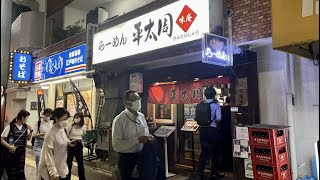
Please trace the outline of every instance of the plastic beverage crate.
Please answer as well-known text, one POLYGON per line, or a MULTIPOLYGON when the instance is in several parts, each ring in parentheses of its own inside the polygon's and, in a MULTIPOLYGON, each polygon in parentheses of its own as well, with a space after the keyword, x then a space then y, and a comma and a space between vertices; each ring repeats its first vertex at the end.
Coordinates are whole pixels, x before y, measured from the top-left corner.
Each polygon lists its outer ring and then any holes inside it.
POLYGON ((254 162, 261 163, 276 165, 280 165, 284 163, 288 162, 288 150, 287 145, 283 145, 281 146, 273 147, 259 146, 255 146, 251 147, 251 157, 254 162))
POLYGON ((260 163, 253 162, 253 167, 254 179, 265 180, 291 180, 291 176, 290 167, 288 162, 278 166, 273 165, 269 165, 260 163))
POLYGON ((286 137, 285 130, 283 129, 272 129, 254 128, 249 128, 249 133, 250 145, 253 146, 266 146, 273 147, 280 146, 286 144, 286 137))

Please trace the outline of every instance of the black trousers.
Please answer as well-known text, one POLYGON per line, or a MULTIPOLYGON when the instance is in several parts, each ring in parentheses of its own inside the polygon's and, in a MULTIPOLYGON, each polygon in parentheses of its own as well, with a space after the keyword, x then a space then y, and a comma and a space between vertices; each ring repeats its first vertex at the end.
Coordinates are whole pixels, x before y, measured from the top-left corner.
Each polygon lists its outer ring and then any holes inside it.
POLYGON ((131 176, 136 165, 139 157, 139 153, 119 153, 118 160, 118 167, 120 172, 121 180, 135 180, 131 176))
POLYGON ((86 180, 85 176, 85 172, 83 158, 83 147, 82 143, 76 143, 78 144, 74 147, 72 147, 68 146, 68 155, 67 162, 69 170, 69 175, 68 173, 67 179, 69 180, 71 179, 72 165, 74 157, 75 157, 78 165, 78 172, 79 180, 86 180))
POLYGON ((8 178, 8 180, 25 180, 25 160, 26 152, 25 148, 19 148, 13 153, 6 154, 8 155, 7 163, 7 167, 5 168, 8 178))
POLYGON ((208 159, 211 158, 211 176, 218 172, 219 156, 220 158, 219 151, 219 139, 220 139, 218 130, 217 128, 209 127, 201 127, 200 130, 201 153, 199 162, 198 173, 199 177, 204 175, 205 166, 208 159))

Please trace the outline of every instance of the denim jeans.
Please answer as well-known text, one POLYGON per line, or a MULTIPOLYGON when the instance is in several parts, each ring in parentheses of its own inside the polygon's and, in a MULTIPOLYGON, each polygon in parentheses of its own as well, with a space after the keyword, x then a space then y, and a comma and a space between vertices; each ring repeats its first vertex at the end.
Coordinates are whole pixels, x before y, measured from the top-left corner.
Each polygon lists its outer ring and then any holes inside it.
POLYGON ((33 149, 35 158, 36 166, 37 170, 38 169, 40 158, 41 152, 43 145, 44 139, 40 138, 36 138, 35 140, 33 149))

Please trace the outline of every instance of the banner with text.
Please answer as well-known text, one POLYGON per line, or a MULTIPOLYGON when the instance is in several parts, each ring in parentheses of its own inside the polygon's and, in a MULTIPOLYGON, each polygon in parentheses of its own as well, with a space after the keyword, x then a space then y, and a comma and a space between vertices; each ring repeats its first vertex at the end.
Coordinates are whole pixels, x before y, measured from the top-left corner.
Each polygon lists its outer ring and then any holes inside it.
POLYGON ((166 6, 136 18, 100 32, 94 35, 93 44, 93 64, 97 64, 142 53, 159 49, 201 39, 203 33, 207 33, 210 31, 209 10, 209 0, 201 0, 201 3, 194 0, 184 0, 172 3, 166 6))
POLYGON ((47 79, 64 75, 78 72, 87 70, 86 69, 87 47, 87 45, 81 45, 70 49, 69 50, 58 53, 40 60, 35 60, 33 63, 33 73, 32 82, 35 82, 47 79))
POLYGON ((199 103, 203 101, 204 97, 203 98, 203 93, 206 87, 211 85, 215 85, 226 84, 230 83, 230 79, 227 77, 222 77, 224 78, 219 78, 202 80, 197 82, 189 83, 183 83, 179 84, 167 85, 153 86, 149 88, 148 95, 148 102, 152 104, 190 104, 199 103))
POLYGON ((84 116, 85 117, 86 117, 90 118, 91 124, 91 129, 93 129, 93 124, 91 115, 88 107, 83 97, 78 89, 72 80, 70 78, 70 82, 73 89, 73 93, 75 94, 76 106, 76 111, 78 112, 82 112, 84 116))
POLYGON ((36 90, 36 91, 38 103, 38 118, 40 119, 43 115, 45 108, 45 101, 44 94, 44 90, 40 89, 36 90))

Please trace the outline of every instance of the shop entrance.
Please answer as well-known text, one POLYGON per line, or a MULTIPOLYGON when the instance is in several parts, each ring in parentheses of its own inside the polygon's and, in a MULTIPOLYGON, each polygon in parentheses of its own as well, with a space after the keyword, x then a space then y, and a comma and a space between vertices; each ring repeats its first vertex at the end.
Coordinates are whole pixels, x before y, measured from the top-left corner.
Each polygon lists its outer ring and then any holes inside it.
MULTIPOLYGON (((163 125, 176 126, 176 132, 169 137, 168 142, 169 166, 180 169, 192 170, 194 161, 196 167, 197 167, 201 149, 199 131, 193 132, 182 131, 181 129, 186 121, 194 120, 195 112, 195 108, 197 104, 205 99, 203 93, 204 89, 209 85, 213 85, 217 92, 216 98, 221 106, 223 119, 222 121, 220 150, 221 150, 220 165, 221 170, 227 172, 232 172, 233 168, 232 141, 232 127, 230 107, 226 102, 226 99, 231 96, 230 91, 230 80, 229 75, 226 69, 220 67, 202 64, 203 63, 193 63, 154 70, 144 74, 149 83, 147 88, 148 95, 143 98, 148 101, 148 105, 145 110, 147 119, 152 127, 159 127, 163 125), (194 144, 194 160, 192 155, 193 149, 192 141, 194 144), (152 74, 152 76, 148 76, 148 73, 152 74)), ((211 166, 208 161, 208 168, 211 166)))

